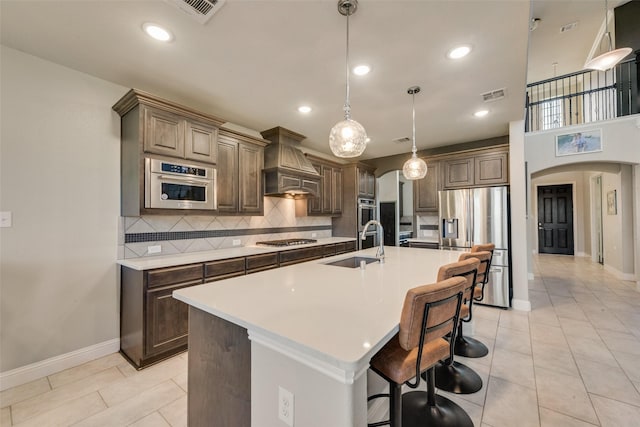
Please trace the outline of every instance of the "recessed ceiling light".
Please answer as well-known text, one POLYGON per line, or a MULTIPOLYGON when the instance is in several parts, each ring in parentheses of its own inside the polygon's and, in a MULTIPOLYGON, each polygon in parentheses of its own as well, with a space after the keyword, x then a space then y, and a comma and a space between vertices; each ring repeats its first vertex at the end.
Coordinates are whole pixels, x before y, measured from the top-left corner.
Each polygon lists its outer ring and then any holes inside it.
POLYGON ((476 111, 474 114, 475 117, 483 117, 487 115, 488 115, 489 111, 487 110, 478 110, 480 111, 476 111))
POLYGON ((300 113, 308 113, 312 111, 312 108, 309 106, 304 105, 297 108, 300 113))
POLYGON ((371 68, 367 65, 361 64, 363 65, 359 65, 353 68, 353 73, 357 75, 362 76, 368 74, 371 70, 371 68))
POLYGON ((143 29, 147 35, 157 40, 167 42, 173 40, 173 35, 169 31, 155 23, 143 23, 143 29))
POLYGON ((462 46, 457 46, 453 48, 447 52, 447 57, 451 59, 459 59, 469 54, 472 50, 471 46, 467 45, 460 45, 462 46))

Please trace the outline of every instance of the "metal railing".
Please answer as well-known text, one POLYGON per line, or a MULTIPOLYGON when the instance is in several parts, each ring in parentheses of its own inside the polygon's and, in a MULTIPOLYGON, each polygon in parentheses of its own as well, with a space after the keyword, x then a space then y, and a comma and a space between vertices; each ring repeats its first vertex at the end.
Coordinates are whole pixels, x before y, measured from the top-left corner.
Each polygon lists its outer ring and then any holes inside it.
POLYGON ((589 70, 585 70, 534 83, 527 84, 526 114, 525 131, 530 132, 611 119, 616 117, 638 113, 638 65, 635 57, 618 64, 615 68, 604 72, 589 70))

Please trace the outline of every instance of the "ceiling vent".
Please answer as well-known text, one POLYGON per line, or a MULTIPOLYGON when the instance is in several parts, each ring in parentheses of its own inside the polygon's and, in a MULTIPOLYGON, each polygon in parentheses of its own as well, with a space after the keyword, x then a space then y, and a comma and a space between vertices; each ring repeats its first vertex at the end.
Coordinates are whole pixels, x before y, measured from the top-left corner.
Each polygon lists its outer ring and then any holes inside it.
POLYGON ((170 4, 176 6, 182 11, 204 25, 224 4, 226 0, 164 0, 170 4))
POLYGON ((411 141, 411 139, 407 137, 400 137, 402 138, 397 138, 392 140, 393 143, 399 144, 406 143, 410 143, 411 141))
POLYGON ((504 88, 503 88, 491 91, 482 94, 483 101, 485 102, 489 102, 496 101, 502 99, 506 96, 506 89, 504 88))
POLYGON ((560 28, 560 33, 563 33, 574 29, 577 28, 578 24, 578 22, 577 21, 565 25, 560 28))

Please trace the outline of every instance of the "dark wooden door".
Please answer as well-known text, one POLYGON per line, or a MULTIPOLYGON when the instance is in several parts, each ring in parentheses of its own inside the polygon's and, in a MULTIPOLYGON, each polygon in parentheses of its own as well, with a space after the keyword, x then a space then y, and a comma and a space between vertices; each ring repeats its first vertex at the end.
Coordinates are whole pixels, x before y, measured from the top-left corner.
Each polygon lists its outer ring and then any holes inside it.
POLYGON ((382 225, 384 233, 384 246, 396 246, 396 202, 381 202, 380 205, 380 221, 382 225))
POLYGON ((538 253, 574 255, 572 184, 560 185, 542 186, 538 187, 538 253))

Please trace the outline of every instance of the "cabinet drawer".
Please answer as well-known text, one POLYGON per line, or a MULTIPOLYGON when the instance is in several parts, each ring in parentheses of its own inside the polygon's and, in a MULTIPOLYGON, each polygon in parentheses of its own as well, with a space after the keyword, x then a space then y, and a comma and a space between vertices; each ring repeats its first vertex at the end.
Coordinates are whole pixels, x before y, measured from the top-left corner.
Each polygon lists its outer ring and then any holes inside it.
POLYGON ((322 253, 323 257, 327 257, 332 256, 336 254, 336 244, 332 244, 330 245, 326 245, 322 247, 322 253))
POLYGON ((203 271, 203 264, 193 264, 189 265, 151 270, 147 272, 147 287, 149 288, 173 284, 195 280, 202 279, 203 271))
POLYGON ((226 259, 204 263, 205 276, 205 280, 209 282, 213 279, 222 279, 245 274, 245 257, 240 258, 226 259))
POLYGON ((281 266, 289 265, 316 259, 322 258, 322 247, 312 247, 310 248, 306 248, 291 250, 279 253, 279 262, 281 266))
POLYGON ((246 269, 247 273, 251 273, 278 267, 278 253, 268 253, 270 254, 265 254, 249 256, 246 259, 246 269))
POLYGON ((356 241, 348 241, 350 242, 337 243, 336 246, 336 254, 340 254, 348 252, 351 252, 356 250, 356 241))

